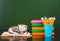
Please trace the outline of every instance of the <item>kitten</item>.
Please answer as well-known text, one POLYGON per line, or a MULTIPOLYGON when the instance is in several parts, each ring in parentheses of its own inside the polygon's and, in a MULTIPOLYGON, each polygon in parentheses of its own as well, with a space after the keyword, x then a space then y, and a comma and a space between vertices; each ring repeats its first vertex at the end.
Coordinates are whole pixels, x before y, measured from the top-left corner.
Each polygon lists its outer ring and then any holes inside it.
POLYGON ((27 30, 27 25, 21 24, 17 26, 13 26, 8 29, 8 32, 12 34, 19 34, 23 35, 26 34, 30 34, 27 30))

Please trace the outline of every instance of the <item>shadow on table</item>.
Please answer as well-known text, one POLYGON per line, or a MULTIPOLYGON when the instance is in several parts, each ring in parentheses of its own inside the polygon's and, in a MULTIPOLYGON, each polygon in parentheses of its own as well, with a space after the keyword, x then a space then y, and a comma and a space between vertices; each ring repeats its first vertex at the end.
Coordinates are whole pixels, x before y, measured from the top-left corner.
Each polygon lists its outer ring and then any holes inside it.
POLYGON ((45 37, 44 39, 44 36, 34 36, 30 37, 1 37, 1 39, 11 41, 54 41, 54 36, 52 37, 45 37))

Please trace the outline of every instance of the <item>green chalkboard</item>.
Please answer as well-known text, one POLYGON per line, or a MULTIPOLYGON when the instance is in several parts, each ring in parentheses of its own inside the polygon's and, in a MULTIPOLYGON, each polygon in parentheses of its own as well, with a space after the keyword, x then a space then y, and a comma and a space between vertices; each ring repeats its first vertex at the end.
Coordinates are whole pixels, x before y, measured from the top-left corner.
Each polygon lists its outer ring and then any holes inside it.
POLYGON ((44 16, 50 17, 51 16, 55 16, 56 18, 55 25, 57 25, 56 28, 59 28, 60 17, 59 19, 60 15, 60 4, 59 0, 0 0, 0 30, 1 34, 3 31, 7 31, 9 27, 20 24, 24 24, 28 25, 28 28, 31 33, 31 25, 30 21, 34 19, 39 19, 44 16))

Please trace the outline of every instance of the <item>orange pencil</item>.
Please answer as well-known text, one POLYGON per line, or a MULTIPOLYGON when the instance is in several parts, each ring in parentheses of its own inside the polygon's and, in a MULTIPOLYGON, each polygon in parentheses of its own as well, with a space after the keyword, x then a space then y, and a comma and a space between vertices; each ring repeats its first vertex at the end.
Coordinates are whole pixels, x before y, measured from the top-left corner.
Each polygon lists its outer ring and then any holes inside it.
POLYGON ((52 20, 49 20, 49 24, 54 24, 54 20, 50 19, 52 20))

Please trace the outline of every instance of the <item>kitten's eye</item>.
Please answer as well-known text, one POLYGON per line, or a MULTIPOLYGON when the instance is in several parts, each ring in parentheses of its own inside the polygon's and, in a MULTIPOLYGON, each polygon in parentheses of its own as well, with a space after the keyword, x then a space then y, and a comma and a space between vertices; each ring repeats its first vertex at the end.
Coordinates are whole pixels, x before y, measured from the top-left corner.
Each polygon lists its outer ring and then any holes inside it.
POLYGON ((25 27, 26 29, 26 26, 25 27))

